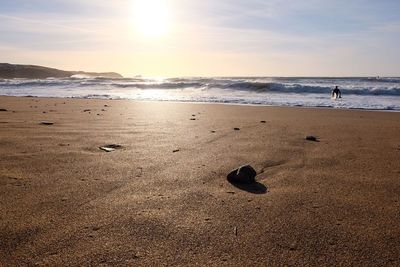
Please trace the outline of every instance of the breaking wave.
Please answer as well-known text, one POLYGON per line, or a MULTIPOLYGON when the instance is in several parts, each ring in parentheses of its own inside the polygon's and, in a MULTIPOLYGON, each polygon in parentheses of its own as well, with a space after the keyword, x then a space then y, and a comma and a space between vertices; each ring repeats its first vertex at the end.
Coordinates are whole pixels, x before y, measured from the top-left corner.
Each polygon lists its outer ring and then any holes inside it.
POLYGON ((343 78, 275 77, 254 77, 250 78, 242 77, 226 77, 210 78, 206 77, 158 79, 137 77, 133 78, 121 78, 87 77, 78 75, 68 78, 30 79, 0 79, 0 95, 21 96, 29 95, 43 97, 67 97, 117 99, 151 100, 166 101, 205 102, 275 105, 326 107, 357 108, 400 110, 400 78, 396 77, 371 78, 367 77, 343 78), (339 86, 347 102, 331 103, 330 92, 334 86, 339 86))
POLYGON ((28 88, 32 87, 39 88, 85 88, 89 87, 94 88, 103 88, 108 89, 112 88, 133 89, 160 89, 171 90, 194 89, 208 90, 217 89, 233 90, 266 93, 270 92, 277 93, 316 94, 328 94, 334 85, 339 84, 341 89, 344 94, 364 95, 377 95, 400 96, 400 78, 382 78, 378 79, 368 78, 344 78, 340 79, 328 78, 306 78, 302 79, 288 78, 269 78, 268 81, 259 81, 263 78, 244 79, 200 78, 182 78, 168 79, 160 81, 152 79, 126 78, 109 79, 105 78, 96 78, 72 77, 71 78, 59 79, 30 80, 22 79, 0 80, 0 89, 5 88, 28 88))

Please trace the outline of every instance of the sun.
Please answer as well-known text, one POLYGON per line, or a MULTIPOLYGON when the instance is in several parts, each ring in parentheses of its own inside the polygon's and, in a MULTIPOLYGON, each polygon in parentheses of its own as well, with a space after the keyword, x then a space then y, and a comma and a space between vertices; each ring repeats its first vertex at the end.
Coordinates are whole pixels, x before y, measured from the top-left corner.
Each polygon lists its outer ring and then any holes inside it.
POLYGON ((170 15, 168 3, 168 0, 136 0, 134 7, 134 22, 137 29, 142 35, 149 37, 155 37, 155 38, 164 36, 168 33, 170 25, 170 15))

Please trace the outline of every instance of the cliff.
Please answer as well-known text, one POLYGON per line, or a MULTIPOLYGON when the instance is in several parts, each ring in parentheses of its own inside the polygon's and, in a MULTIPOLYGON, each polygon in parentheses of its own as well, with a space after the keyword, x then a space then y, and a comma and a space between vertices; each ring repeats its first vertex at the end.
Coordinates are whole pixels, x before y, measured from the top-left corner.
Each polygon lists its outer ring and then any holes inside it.
POLYGON ((73 71, 67 71, 39 66, 31 65, 21 65, 4 63, 0 63, 0 78, 5 79, 21 78, 36 79, 43 79, 52 77, 55 78, 63 78, 70 77, 73 75, 85 75, 93 77, 119 78, 122 78, 123 76, 117 73, 113 72, 109 72, 99 73, 95 72, 73 71))

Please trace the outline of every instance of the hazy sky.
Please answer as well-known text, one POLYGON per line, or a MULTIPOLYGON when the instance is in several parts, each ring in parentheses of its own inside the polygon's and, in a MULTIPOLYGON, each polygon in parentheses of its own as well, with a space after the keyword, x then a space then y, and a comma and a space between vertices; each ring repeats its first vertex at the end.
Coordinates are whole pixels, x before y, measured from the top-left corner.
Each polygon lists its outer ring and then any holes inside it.
POLYGON ((124 75, 169 76, 373 76, 377 75, 400 76, 400 0, 394 0, 195 0, 146 0, 156 6, 153 11, 142 7, 133 0, 0 0, 0 62, 43 65, 72 70, 103 71, 117 71, 124 75), (162 28, 164 34, 154 36, 162 28))

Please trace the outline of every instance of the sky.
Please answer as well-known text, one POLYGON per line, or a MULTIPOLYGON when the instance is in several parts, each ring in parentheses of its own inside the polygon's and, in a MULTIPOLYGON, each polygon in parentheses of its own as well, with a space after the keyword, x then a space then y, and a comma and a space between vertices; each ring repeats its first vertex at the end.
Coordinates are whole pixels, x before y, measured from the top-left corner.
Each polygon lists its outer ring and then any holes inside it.
POLYGON ((0 62, 41 65, 69 70, 102 71, 116 71, 125 76, 138 75, 164 77, 191 76, 400 76, 400 54, 398 50, 400 39, 400 0, 301 0, 99 0, 0 0, 0 62))

